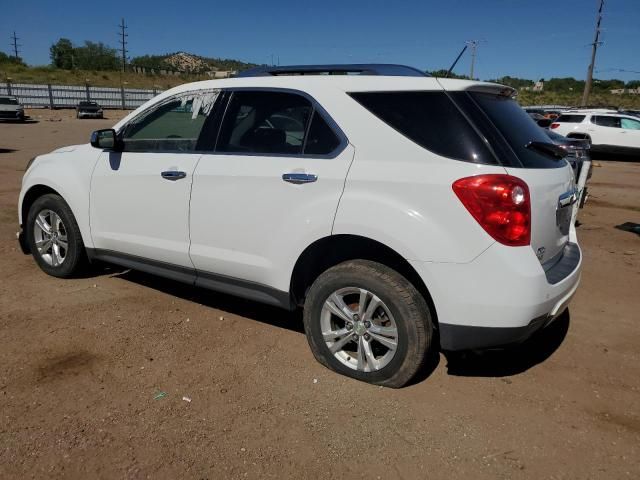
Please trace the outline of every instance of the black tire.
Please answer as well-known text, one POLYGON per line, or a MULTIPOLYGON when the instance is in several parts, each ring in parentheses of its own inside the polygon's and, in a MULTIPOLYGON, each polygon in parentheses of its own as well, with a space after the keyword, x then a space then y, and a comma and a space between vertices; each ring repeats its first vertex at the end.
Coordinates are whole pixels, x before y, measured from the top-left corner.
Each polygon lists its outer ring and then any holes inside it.
POLYGON ((63 198, 55 194, 47 194, 36 199, 30 208, 27 216, 26 229, 27 241, 31 252, 38 266, 46 273, 52 276, 62 278, 70 278, 84 270, 88 263, 85 248, 80 231, 74 216, 70 208, 63 198), (64 259, 60 264, 55 266, 48 263, 39 251, 36 245, 35 230, 36 219, 39 213, 46 210, 52 211, 60 217, 66 234, 67 248, 64 252, 64 259))
POLYGON ((425 299, 408 280, 397 272, 384 265, 369 260, 354 260, 339 264, 322 273, 315 281, 309 290, 304 307, 304 327, 310 347, 316 359, 322 364, 330 369, 347 376, 373 384, 399 389, 412 379, 425 363, 432 342, 433 332, 432 314, 425 299), (332 293, 347 287, 363 288, 374 294, 383 302, 393 316, 397 329, 397 348, 394 355, 387 365, 377 370, 366 372, 351 368, 336 358, 323 338, 321 320, 323 305, 332 293))

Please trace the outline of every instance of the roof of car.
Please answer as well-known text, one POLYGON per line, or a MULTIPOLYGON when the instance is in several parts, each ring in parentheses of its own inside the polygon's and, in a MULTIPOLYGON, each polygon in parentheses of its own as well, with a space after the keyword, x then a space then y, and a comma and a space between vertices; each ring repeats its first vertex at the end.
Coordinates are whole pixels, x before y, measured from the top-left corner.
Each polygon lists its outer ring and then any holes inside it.
POLYGON ((238 73, 235 77, 241 77, 299 75, 369 75, 422 77, 431 76, 416 68, 404 65, 392 64, 326 64, 324 65, 305 65, 283 66, 260 66, 238 73))
MULTIPOLYGON (((148 108, 150 103, 160 102, 171 96, 201 90, 236 89, 240 88, 298 90, 314 95, 329 91, 358 92, 412 91, 426 90, 441 91, 443 88, 449 91, 459 91, 472 89, 477 91, 498 92, 510 95, 514 92, 513 88, 498 84, 478 81, 431 77, 423 75, 385 75, 378 73, 373 74, 365 71, 359 74, 305 74, 251 75, 220 79, 215 79, 183 84, 163 92, 138 109, 148 108)), ((128 115, 113 127, 118 129, 131 118, 137 114, 137 110, 128 115)), ((317 66, 321 69, 327 66, 317 66)), ((347 68, 354 67, 348 64, 347 68)), ((299 67, 286 67, 294 69, 299 67)))

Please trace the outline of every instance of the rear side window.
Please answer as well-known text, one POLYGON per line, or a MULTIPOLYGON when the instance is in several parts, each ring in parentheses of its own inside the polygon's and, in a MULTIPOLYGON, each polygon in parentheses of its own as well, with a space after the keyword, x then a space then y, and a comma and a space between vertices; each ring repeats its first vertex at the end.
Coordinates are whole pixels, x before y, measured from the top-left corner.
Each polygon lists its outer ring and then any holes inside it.
POLYGON ((585 116, 586 115, 579 115, 563 114, 558 117, 555 121, 555 122, 560 123, 580 123, 584 120, 585 116))
POLYGON ((518 104, 515 100, 507 96, 490 93, 471 92, 470 95, 492 124, 496 127, 515 154, 524 168, 547 168, 564 167, 566 163, 552 158, 540 152, 526 147, 531 142, 551 143, 544 130, 538 126, 518 104))
POLYGON ((451 100, 444 92, 411 91, 395 91, 393 92, 362 92, 350 94, 353 98, 378 118, 420 146, 436 154, 454 159, 478 163, 493 164, 497 162, 473 128, 451 100))
POLYGON ((592 116, 591 121, 593 123, 600 126, 607 127, 617 128, 621 128, 621 120, 619 117, 607 116, 592 116))

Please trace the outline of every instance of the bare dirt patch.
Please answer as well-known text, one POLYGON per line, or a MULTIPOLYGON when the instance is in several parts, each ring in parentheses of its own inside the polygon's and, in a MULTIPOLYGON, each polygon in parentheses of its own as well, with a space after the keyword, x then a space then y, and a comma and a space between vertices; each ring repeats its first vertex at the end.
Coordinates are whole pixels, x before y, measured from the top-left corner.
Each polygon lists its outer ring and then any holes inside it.
POLYGON ((0 478, 472 478, 476 479, 563 478, 640 479, 640 295, 640 235, 614 228, 626 222, 640 223, 640 163, 600 161, 593 174, 592 199, 580 215, 579 234, 585 257, 582 283, 567 314, 531 342, 508 351, 441 357, 431 375, 400 391, 365 385, 329 372, 314 361, 303 334, 299 315, 119 269, 99 270, 91 277, 64 281, 46 276, 16 245, 17 201, 22 171, 31 157, 64 145, 87 142, 92 130, 111 126, 124 113, 107 111, 108 120, 76 120, 72 111, 29 111, 34 123, 0 125, 0 478))

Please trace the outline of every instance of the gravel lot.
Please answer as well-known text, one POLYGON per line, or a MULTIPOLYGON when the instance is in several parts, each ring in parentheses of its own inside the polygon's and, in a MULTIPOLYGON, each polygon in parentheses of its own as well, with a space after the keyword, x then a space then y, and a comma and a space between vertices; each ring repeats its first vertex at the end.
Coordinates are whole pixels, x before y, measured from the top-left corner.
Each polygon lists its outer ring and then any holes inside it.
POLYGON ((76 120, 72 111, 31 111, 32 124, 0 123, 0 478, 360 478, 589 479, 640 479, 640 236, 613 227, 626 222, 640 223, 640 163, 603 161, 594 170, 590 199, 580 216, 579 235, 586 259, 581 285, 568 313, 531 342, 510 351, 441 358, 431 373, 405 389, 393 390, 370 386, 333 374, 314 361, 302 333, 301 316, 120 269, 102 269, 86 279, 58 280, 47 276, 16 246, 17 202, 21 177, 29 158, 60 146, 88 141, 90 130, 109 127, 124 113, 108 111, 106 120, 76 120))

